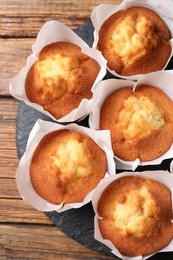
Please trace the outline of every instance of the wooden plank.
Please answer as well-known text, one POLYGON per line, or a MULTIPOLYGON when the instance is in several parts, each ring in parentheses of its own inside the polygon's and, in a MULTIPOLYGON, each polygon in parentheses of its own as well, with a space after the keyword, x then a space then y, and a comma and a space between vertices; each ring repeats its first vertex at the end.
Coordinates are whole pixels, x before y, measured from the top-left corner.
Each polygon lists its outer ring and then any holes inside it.
POLYGON ((10 98, 2 98, 0 104, 0 119, 2 124, 2 120, 4 122, 8 122, 8 123, 10 127, 10 122, 13 123, 15 123, 16 119, 16 117, 18 106, 18 101, 16 99, 10 98))
POLYGON ((18 105, 18 101, 14 99, 1 98, 0 107, 0 178, 14 178, 15 176, 16 168, 18 164, 18 160, 16 148, 16 117, 18 105))
POLYGON ((42 223, 50 223, 46 216, 41 212, 37 211, 27 204, 23 200, 15 199, 21 197, 18 193, 14 178, 18 161, 16 149, 15 133, 16 129, 16 116, 18 105, 18 101, 14 99, 1 98, 0 107, 0 179, 0 199, 1 197, 0 204, 0 222, 13 222, 42 223))
POLYGON ((0 256, 6 256, 6 259, 11 259, 11 257, 17 259, 21 258, 24 259, 57 259, 66 260, 79 259, 83 260, 100 259, 110 259, 115 260, 119 258, 115 257, 110 257, 102 255, 96 252, 86 248, 75 241, 68 237, 57 228, 53 226, 46 226, 28 225, 30 226, 22 225, 3 225, 3 223, 0 227, 0 243, 1 245, 0 256))
MULTIPOLYGON (((40 28, 46 21, 55 20, 63 23, 73 29, 87 22, 90 18, 92 11, 95 6, 106 2, 104 1, 70 1, 55 1, 51 0, 48 5, 44 0, 40 1, 36 0, 32 1, 10 1, 10 5, 5 2, 0 0, 1 9, 0 10, 0 37, 35 37, 38 32, 40 28)), ((109 0, 105 3, 116 4, 121 3, 121 0, 109 0)))
POLYGON ((0 222, 13 222, 42 223, 51 223, 44 214, 34 209, 30 206, 26 204, 23 200, 15 199, 20 197, 18 193, 14 178, 15 178, 16 169, 18 164, 18 160, 17 156, 15 136, 16 134, 16 117, 18 105, 18 101, 14 99, 1 98, 0 107, 0 199, 0 222))
POLYGON ((86 0, 88 1, 82 0, 72 0, 74 1, 66 0, 31 0, 33 1, 27 0, 23 1, 17 0, 7 0, 9 1, 0 0, 0 14, 6 14, 9 16, 12 14, 24 14, 28 13, 33 14, 34 13, 41 14, 39 13, 47 14, 51 14, 61 13, 67 15, 65 16, 76 14, 87 14, 89 15, 93 7, 101 3, 109 3, 114 4, 119 3, 122 1, 120 0, 86 0))
POLYGON ((7 96, 9 95, 9 83, 10 79, 14 77, 25 65, 27 56, 31 54, 31 45, 33 44, 34 40, 35 39, 0 39, 0 58, 1 56, 0 63, 0 76, 1 80, 0 85, 0 95, 7 96))
POLYGON ((51 222, 48 218, 44 213, 39 211, 35 209, 31 206, 21 199, 0 199, 0 222, 7 223, 26 223, 45 224, 50 224, 51 222))
POLYGON ((1 15, 0 18, 0 23, 3 27, 0 27, 0 37, 36 37, 40 29, 43 25, 46 22, 52 20, 58 21, 66 25, 72 29, 76 28, 85 23, 89 20, 89 15, 83 14, 82 15, 76 14, 75 17, 72 13, 66 14, 65 13, 59 14, 60 13, 56 14, 52 13, 54 14, 25 14, 21 16, 19 15, 14 14, 8 15, 1 15))
MULTIPOLYGON (((3 199, 21 199, 21 196, 19 194, 16 183, 15 179, 0 178, 0 202, 2 198, 3 199)), ((11 204, 11 201, 10 202, 11 204)))

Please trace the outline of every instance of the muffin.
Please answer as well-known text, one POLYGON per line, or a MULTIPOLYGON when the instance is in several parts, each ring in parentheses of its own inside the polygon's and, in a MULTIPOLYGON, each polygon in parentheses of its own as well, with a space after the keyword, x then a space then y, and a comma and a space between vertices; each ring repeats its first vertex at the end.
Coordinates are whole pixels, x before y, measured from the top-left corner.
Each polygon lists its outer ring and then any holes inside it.
POLYGON ((129 256, 148 255, 155 253, 165 247, 173 238, 173 224, 171 221, 173 216, 172 207, 171 193, 169 189, 158 181, 150 179, 144 179, 140 177, 130 176, 122 177, 112 182, 102 193, 98 203, 98 208, 97 208, 99 216, 98 222, 100 231, 103 238, 110 240, 119 251, 123 255, 129 256))
POLYGON ((25 84, 25 91, 27 96, 30 101, 36 103, 40 105, 47 111, 57 119, 59 119, 67 115, 73 110, 78 107, 83 98, 92 99, 92 94, 91 89, 97 77, 100 70, 99 64, 93 59, 81 51, 80 47, 71 43, 67 42, 56 42, 48 45, 43 48, 39 54, 39 58, 31 67, 26 77, 25 84))
POLYGON ((98 49, 100 50, 105 58, 108 62, 107 64, 109 69, 114 71, 120 75, 129 76, 139 74, 143 74, 163 69, 165 66, 171 54, 171 47, 169 40, 171 37, 170 32, 167 26, 160 16, 152 10, 144 7, 135 6, 127 9, 118 11, 109 17, 101 26, 99 33, 98 49))
POLYGON ((114 154, 121 159, 127 161, 132 161, 138 158, 143 162, 153 160, 164 154, 171 147, 173 140, 173 103, 166 94, 157 87, 146 85, 139 85, 133 92, 132 88, 128 87, 117 89, 106 98, 101 108, 100 115, 100 129, 109 129, 111 134, 111 140, 114 154))
POLYGON ((70 203, 82 202, 88 193, 93 190, 104 176, 107 170, 107 161, 105 152, 88 136, 79 132, 64 129, 62 130, 57 130, 49 133, 45 136, 43 138, 38 145, 32 157, 30 168, 30 176, 33 187, 37 193, 44 199, 53 204, 70 203))

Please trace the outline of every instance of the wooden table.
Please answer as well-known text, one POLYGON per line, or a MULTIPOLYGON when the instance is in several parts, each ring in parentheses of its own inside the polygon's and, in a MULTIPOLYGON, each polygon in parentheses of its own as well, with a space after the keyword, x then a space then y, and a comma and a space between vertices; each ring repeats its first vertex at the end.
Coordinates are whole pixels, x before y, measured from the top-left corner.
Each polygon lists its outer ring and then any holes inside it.
POLYGON ((20 196, 17 189, 15 179, 15 173, 18 162, 15 137, 16 133, 16 118, 18 106, 18 101, 11 97, 9 93, 9 80, 26 64, 26 58, 31 52, 31 47, 40 28, 47 20, 57 20, 64 23, 71 28, 75 28, 87 22, 90 16, 93 7, 101 2, 110 3, 121 2, 117 0, 111 1, 59 0, 0 0, 0 259, 95 259, 114 259, 111 257, 107 257, 84 247, 61 232, 57 227, 53 226, 50 220, 42 213, 34 209, 23 201, 20 196))
MULTIPOLYGON (((0 259, 62 259, 80 259, 84 260, 97 259, 116 259, 118 258, 108 257, 86 248, 70 238, 53 225, 45 214, 34 209, 22 200, 17 189, 15 179, 15 174, 18 163, 16 144, 16 118, 18 106, 18 101, 9 95, 9 80, 18 73, 21 68, 25 65, 27 56, 31 53, 31 47, 40 28, 47 20, 56 20, 62 22, 73 29, 87 22, 89 19, 93 7, 101 3, 118 3, 122 0, 105 0, 101 1, 97 0, 10 0, 0 0, 0 259)), ((165 259, 172 259, 171 256, 165 259)), ((151 259, 156 259, 155 256, 151 259)))

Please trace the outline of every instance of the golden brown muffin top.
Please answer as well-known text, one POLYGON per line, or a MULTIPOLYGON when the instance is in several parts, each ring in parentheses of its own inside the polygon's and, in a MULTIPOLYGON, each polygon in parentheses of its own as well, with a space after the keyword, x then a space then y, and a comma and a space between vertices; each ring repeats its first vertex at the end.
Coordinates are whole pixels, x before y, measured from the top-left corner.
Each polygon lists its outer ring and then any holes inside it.
POLYGON ((37 147, 33 155, 30 167, 30 173, 32 185, 36 191, 41 197, 54 204, 82 202, 86 195, 95 188, 98 183, 104 176, 107 170, 107 162, 105 153, 89 136, 75 131, 71 131, 66 129, 67 130, 59 130, 51 132, 43 138, 37 147))
POLYGON ((124 104, 122 108, 119 113, 119 116, 117 122, 117 127, 120 128, 120 129, 123 134, 123 138, 129 142, 132 142, 141 138, 144 138, 152 133, 152 131, 158 130, 162 128, 165 124, 163 111, 151 97, 144 96, 140 96, 138 97, 133 95, 133 92, 124 102, 124 104))
POLYGON ((147 255, 156 252, 166 246, 173 238, 173 225, 171 221, 173 217, 171 191, 164 185, 156 180, 143 178, 135 176, 127 176, 125 177, 121 177, 110 184, 102 193, 98 203, 98 212, 100 217, 99 222, 100 231, 104 239, 109 239, 122 254, 130 256, 147 255))
POLYGON ((79 177, 86 176, 91 174, 91 167, 90 156, 91 156, 89 151, 82 140, 75 138, 74 139, 72 135, 68 139, 63 142, 59 144, 55 152, 51 154, 52 158, 52 167, 57 167, 57 169, 61 183, 62 182, 69 178, 73 179, 74 183, 79 177))
POLYGON ((140 238, 146 236, 150 236, 153 231, 153 229, 157 229, 158 227, 158 222, 160 219, 160 217, 158 213, 156 202, 154 200, 151 195, 145 187, 140 186, 135 189, 128 192, 121 201, 115 202, 115 204, 113 214, 113 218, 115 222, 115 227, 118 228, 123 235, 131 234, 135 236, 140 238))
POLYGON ((120 88, 112 92, 105 100, 101 108, 100 117, 100 130, 109 129, 111 134, 111 140, 114 153, 117 157, 127 161, 132 161, 138 158, 142 161, 148 161, 156 159, 165 153, 170 147, 173 141, 173 118, 172 114, 173 108, 173 102, 166 94, 157 87, 146 85, 139 85, 134 91, 129 87, 120 88))
POLYGON ((134 6, 117 12, 110 16, 101 26, 99 33, 98 49, 100 50, 107 61, 107 67, 121 75, 128 76, 139 74, 142 74, 163 69, 167 62, 171 54, 171 46, 169 42, 171 36, 167 25, 157 13, 150 9, 140 6, 134 6))
POLYGON ((71 93, 75 92, 75 90, 77 87, 77 81, 76 74, 80 75, 82 72, 79 61, 73 57, 69 57, 65 55, 58 54, 52 53, 51 55, 47 56, 40 60, 36 63, 36 70, 44 83, 44 90, 42 96, 43 100, 46 95, 46 93, 50 93, 51 87, 52 86, 56 85, 57 87, 57 91, 55 92, 53 87, 52 90, 52 94, 54 98, 55 96, 59 98, 67 92, 71 93))
POLYGON ((80 47, 76 45, 69 42, 55 42, 46 46, 40 51, 38 60, 33 64, 28 72, 25 83, 25 88, 26 94, 29 100, 40 105, 47 111, 53 115, 56 119, 60 119, 68 114, 79 106, 83 98, 92 99, 92 94, 91 89, 98 75, 100 70, 100 66, 94 59, 83 53, 80 47))
POLYGON ((111 43, 113 46, 115 51, 122 59, 124 66, 134 62, 137 59, 143 56, 148 50, 149 49, 151 49, 155 47, 158 40, 158 38, 157 34, 154 29, 152 22, 144 15, 145 16, 136 15, 132 15, 134 16, 128 16, 124 18, 120 19, 120 20, 117 25, 113 28, 112 33, 111 43))

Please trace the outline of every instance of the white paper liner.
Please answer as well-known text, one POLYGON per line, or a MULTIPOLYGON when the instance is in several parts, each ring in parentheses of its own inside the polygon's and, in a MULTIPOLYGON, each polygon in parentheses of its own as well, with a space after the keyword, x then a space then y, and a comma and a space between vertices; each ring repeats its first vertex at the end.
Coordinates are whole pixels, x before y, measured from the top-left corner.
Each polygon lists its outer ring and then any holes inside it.
POLYGON ((43 107, 38 104, 31 102, 27 97, 25 91, 25 80, 28 72, 31 67, 38 58, 39 57, 39 53, 43 47, 51 43, 61 41, 67 41, 79 46, 81 48, 82 52, 94 59, 100 66, 100 71, 93 85, 94 86, 105 76, 106 72, 106 61, 103 57, 99 51, 89 47, 78 35, 69 28, 63 24, 59 22, 55 21, 49 21, 44 24, 41 29, 32 48, 33 53, 27 58, 27 63, 25 67, 10 81, 9 90, 11 95, 17 99, 22 100, 28 105, 32 107, 53 119, 54 121, 63 122, 70 122, 75 121, 89 114, 90 110, 91 99, 89 100, 85 98, 80 103, 79 107, 70 112, 69 114, 59 119, 54 118, 49 112, 43 109, 43 107))
POLYGON ((28 203, 38 210, 43 211, 50 211, 55 210, 58 212, 62 212, 71 208, 78 208, 84 205, 90 201, 93 191, 88 194, 81 203, 62 204, 58 205, 53 204, 48 202, 39 196, 34 189, 31 182, 30 177, 30 171, 29 171, 31 159, 36 147, 44 136, 49 132, 61 129, 69 129, 80 132, 87 135, 93 139, 101 148, 106 154, 108 167, 108 171, 110 175, 114 175, 116 170, 111 147, 111 143, 109 131, 97 131, 84 127, 80 126, 76 124, 70 124, 66 126, 60 125, 56 123, 49 122, 38 119, 30 133, 27 144, 26 150, 19 163, 16 173, 16 180, 18 189, 21 196, 28 203))
POLYGON ((170 172, 173 173, 173 159, 170 164, 170 172))
MULTIPOLYGON (((104 101, 111 93, 117 89, 128 86, 135 90, 136 87, 143 84, 154 86, 162 90, 173 102, 173 86, 172 88, 173 80, 173 70, 165 71, 161 71, 149 73, 140 77, 137 82, 132 81, 128 80, 116 79, 110 79, 99 82, 92 92, 94 92, 91 107, 91 112, 89 118, 89 126, 93 129, 99 129, 100 114, 100 110, 104 101)), ((141 166, 148 165, 156 165, 161 163, 164 159, 173 158, 173 143, 169 150, 164 154, 158 158, 150 161, 142 162, 138 159, 134 161, 125 161, 115 156, 116 162, 116 168, 123 170, 135 170, 140 164, 141 166)))
MULTIPOLYGON (((98 213, 97 208, 98 202, 102 193, 106 188, 108 186, 114 181, 122 177, 129 176, 136 176, 141 177, 145 179, 152 179, 157 181, 168 187, 172 194, 172 209, 173 207, 173 184, 172 186, 173 180, 173 174, 166 171, 160 171, 162 170, 158 171, 154 171, 134 172, 124 172, 113 176, 109 176, 101 181, 95 190, 92 197, 92 203, 95 214, 94 223, 94 238, 100 242, 111 248, 113 254, 114 254, 122 259, 127 260, 136 260, 147 259, 152 256, 150 255, 146 256, 128 257, 121 254, 112 243, 111 241, 103 238, 100 232, 98 223, 98 219, 101 218, 98 213)), ((167 246, 159 251, 160 252, 167 252, 172 251, 173 247, 173 239, 167 246)))
MULTIPOLYGON (((93 24, 95 30, 94 31, 94 39, 93 48, 97 48, 97 45, 99 37, 98 35, 100 28, 105 21, 113 14, 121 10, 126 9, 133 6, 140 6, 145 7, 151 9, 157 13, 164 21, 167 25, 170 31, 171 35, 170 43, 172 48, 172 52, 167 62, 167 63, 163 69, 164 70, 169 62, 173 54, 173 5, 173 1, 171 0, 166 1, 160 0, 154 1, 156 0, 123 0, 119 5, 105 4, 101 4, 95 7, 92 12, 91 16, 91 20, 93 24)), ((142 74, 127 76, 120 75, 107 67, 107 68, 110 72, 112 74, 117 77, 127 79, 133 80, 137 80, 142 74)))

